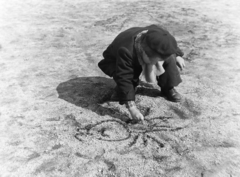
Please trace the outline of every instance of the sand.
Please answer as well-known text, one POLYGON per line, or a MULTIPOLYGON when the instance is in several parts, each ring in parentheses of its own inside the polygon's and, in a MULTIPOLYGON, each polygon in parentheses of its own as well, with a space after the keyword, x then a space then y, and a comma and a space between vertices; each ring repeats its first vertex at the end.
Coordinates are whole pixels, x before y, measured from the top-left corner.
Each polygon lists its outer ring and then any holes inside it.
POLYGON ((240 23, 239 18, 240 2, 233 0, 217 0, 213 1, 201 0, 175 0, 171 1, 161 0, 141 1, 93 0, 40 0, 1 0, 0 5, 0 162, 0 177, 7 177, 113 177, 240 177, 240 61, 240 23), (133 125, 125 123, 129 116, 126 108, 115 102, 109 102, 108 98, 115 84, 112 79, 103 74, 96 65, 102 58, 102 53, 115 36, 120 32, 130 27, 150 25, 155 24, 166 27, 176 38, 180 47, 185 53, 186 68, 181 72, 183 81, 176 89, 182 94, 183 100, 179 103, 172 103, 163 98, 159 89, 151 89, 140 86, 137 91, 136 102, 138 107, 145 116, 146 121, 133 125))

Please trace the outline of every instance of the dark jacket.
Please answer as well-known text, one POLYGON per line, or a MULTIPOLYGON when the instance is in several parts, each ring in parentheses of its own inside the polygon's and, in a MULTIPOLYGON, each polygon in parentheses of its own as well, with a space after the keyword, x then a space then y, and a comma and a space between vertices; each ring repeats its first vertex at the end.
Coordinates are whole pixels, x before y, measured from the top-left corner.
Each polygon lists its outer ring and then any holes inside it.
MULTIPOLYGON (((144 27, 134 27, 120 33, 107 48, 103 53, 104 59, 98 63, 99 68, 106 74, 114 79, 117 85, 117 91, 120 103, 124 103, 126 101, 135 100, 135 88, 138 84, 140 75, 142 71, 142 68, 138 61, 138 60, 134 46, 134 42, 136 35, 145 30, 154 29, 158 29, 161 27, 154 25, 144 27)), ((182 56, 183 52, 178 48, 177 52, 177 56, 182 56)))

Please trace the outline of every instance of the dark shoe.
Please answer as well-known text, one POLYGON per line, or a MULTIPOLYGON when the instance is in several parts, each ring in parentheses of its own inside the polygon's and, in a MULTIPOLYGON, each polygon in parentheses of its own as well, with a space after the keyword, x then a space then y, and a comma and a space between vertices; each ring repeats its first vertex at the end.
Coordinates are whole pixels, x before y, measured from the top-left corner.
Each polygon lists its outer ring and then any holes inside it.
POLYGON ((169 90, 163 90, 161 91, 164 96, 170 101, 176 102, 180 102, 181 100, 181 95, 173 88, 169 90))

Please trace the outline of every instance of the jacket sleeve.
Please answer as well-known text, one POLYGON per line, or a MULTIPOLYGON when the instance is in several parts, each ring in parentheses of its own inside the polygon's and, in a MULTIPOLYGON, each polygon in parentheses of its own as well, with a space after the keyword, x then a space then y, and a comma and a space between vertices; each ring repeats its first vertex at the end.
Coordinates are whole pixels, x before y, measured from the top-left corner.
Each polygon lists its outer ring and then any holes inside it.
POLYGON ((180 48, 178 47, 177 46, 176 56, 178 56, 182 57, 184 54, 180 48))
POLYGON ((107 75, 111 77, 113 77, 115 70, 115 65, 116 61, 115 57, 112 53, 112 45, 110 44, 107 49, 103 52, 103 55, 104 59, 103 59, 98 63, 98 67, 107 75))
POLYGON ((118 89, 118 93, 119 99, 120 97, 119 103, 122 104, 127 101, 134 101, 135 99, 135 93, 133 83, 132 81, 134 76, 134 72, 132 56, 128 50, 125 48, 123 47, 118 50, 118 52, 116 64, 116 71, 115 76, 114 78, 117 84, 118 89))

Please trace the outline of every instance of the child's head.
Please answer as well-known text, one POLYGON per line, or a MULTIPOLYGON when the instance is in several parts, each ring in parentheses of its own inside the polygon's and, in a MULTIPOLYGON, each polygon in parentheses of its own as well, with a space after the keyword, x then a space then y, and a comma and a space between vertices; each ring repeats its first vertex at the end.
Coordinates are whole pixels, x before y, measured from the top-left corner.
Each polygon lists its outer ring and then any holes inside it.
POLYGON ((159 61, 163 61, 165 60, 171 55, 175 53, 176 53, 177 48, 177 44, 175 39, 171 34, 164 30, 163 29, 153 30, 149 29, 147 33, 143 36, 141 45, 145 53, 143 57, 144 61, 148 64, 155 64, 159 61))
POLYGON ((142 44, 143 52, 143 56, 142 56, 145 63, 148 64, 153 64, 153 65, 157 63, 159 61, 163 61, 169 57, 170 56, 164 56, 164 57, 162 56, 158 53, 151 49, 148 45, 149 44, 143 43, 142 44))

